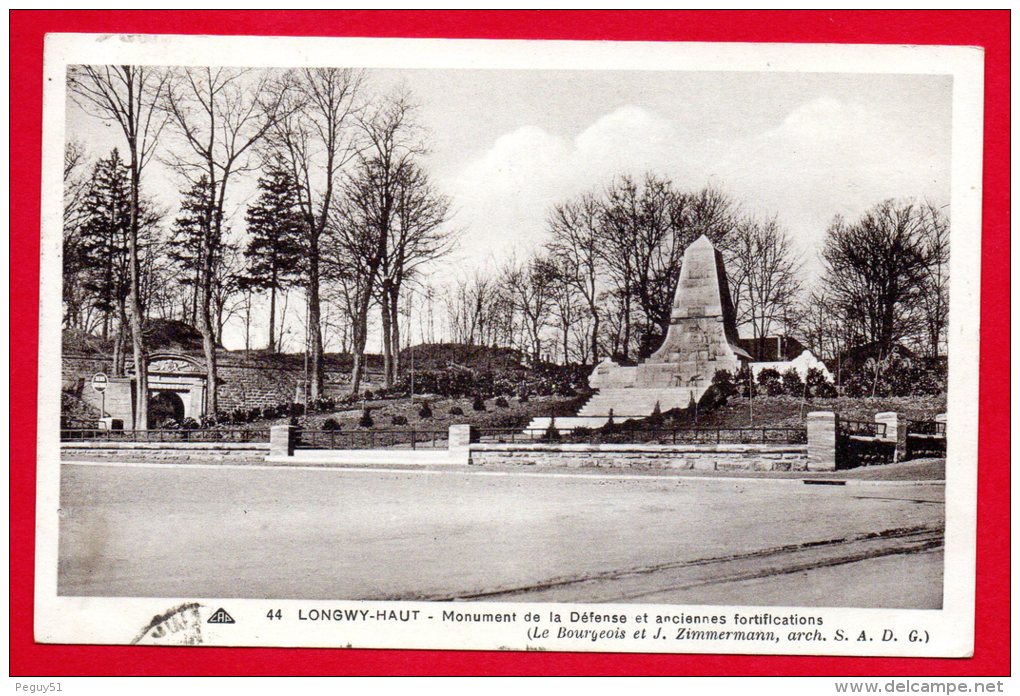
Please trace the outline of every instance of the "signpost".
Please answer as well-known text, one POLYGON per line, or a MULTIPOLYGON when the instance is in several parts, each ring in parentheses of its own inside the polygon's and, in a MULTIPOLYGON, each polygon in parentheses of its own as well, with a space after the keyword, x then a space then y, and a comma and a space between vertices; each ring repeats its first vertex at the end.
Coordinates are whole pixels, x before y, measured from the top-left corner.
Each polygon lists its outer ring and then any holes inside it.
POLYGON ((94 374, 91 381, 91 385, 94 391, 100 393, 102 398, 101 403, 101 418, 106 418, 105 405, 105 393, 108 383, 108 378, 106 374, 98 371, 98 373, 94 374))

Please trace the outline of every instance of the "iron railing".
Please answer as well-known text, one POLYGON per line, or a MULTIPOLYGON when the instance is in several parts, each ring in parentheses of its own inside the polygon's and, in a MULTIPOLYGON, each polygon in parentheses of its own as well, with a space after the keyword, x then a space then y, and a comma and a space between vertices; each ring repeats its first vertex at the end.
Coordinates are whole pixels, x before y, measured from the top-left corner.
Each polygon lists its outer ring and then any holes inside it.
POLYGON ((198 443, 234 442, 239 443, 267 443, 269 439, 269 428, 162 429, 128 430, 93 428, 61 428, 60 433, 61 442, 100 442, 157 443, 191 442, 198 443))
POLYGON ((839 429, 841 435, 852 437, 885 438, 886 434, 886 423, 882 423, 871 421, 867 421, 844 419, 839 420, 839 429))
POLYGON ((905 442, 905 459, 912 459, 922 457, 946 457, 947 447, 946 421, 908 421, 905 442))
POLYGON ((300 430, 295 433, 295 449, 375 449, 379 448, 424 449, 447 448, 448 431, 435 429, 408 429, 404 430, 300 430))
POLYGON ((927 421, 911 420, 907 422, 907 435, 917 435, 937 437, 946 437, 946 421, 927 421))
POLYGON ((555 442, 581 444, 658 444, 665 445, 688 444, 803 444, 807 442, 806 429, 794 427, 765 427, 709 428, 698 427, 678 428, 657 427, 590 429, 581 427, 561 432, 548 428, 511 429, 507 428, 482 428, 477 430, 477 441, 484 443, 551 443, 555 442))

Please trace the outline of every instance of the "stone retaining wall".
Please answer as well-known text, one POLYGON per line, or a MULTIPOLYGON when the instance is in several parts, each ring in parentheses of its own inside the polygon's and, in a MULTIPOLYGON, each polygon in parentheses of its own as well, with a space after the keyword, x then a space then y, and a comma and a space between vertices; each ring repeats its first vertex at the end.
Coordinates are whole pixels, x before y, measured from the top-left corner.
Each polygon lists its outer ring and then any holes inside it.
POLYGON ((470 445, 470 464, 479 466, 494 465, 515 465, 544 467, 700 470, 805 471, 808 467, 808 449, 806 445, 561 445, 489 444, 481 443, 470 445))
POLYGON ((269 451, 269 443, 112 443, 97 442, 93 443, 61 443, 61 459, 69 461, 77 460, 123 462, 129 461, 150 462, 169 462, 186 463, 190 461, 259 464, 263 463, 269 451))

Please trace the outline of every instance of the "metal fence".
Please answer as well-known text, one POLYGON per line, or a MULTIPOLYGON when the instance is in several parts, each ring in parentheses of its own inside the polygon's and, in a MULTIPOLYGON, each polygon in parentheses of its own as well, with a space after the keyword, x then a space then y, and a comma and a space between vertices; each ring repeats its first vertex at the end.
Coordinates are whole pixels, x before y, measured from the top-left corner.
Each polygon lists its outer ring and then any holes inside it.
POLYGON ((867 421, 844 419, 840 419, 839 424, 840 434, 845 436, 863 438, 884 438, 886 435, 886 423, 881 423, 873 421, 867 421))
POLYGON ((477 441, 484 443, 555 443, 580 444, 658 444, 663 445, 696 444, 712 445, 725 444, 803 444, 807 442, 806 429, 797 427, 683 428, 651 427, 646 426, 637 428, 601 428, 597 429, 577 428, 562 432, 549 428, 510 429, 506 428, 482 428, 477 431, 477 441))
POLYGON ((905 453, 907 460, 919 457, 942 457, 946 456, 947 441, 945 421, 914 421, 907 421, 907 427, 905 447, 905 453))
POLYGON ((269 427, 264 428, 204 429, 164 429, 126 430, 91 428, 62 428, 60 432, 61 442, 105 442, 148 443, 178 443, 183 442, 206 443, 228 442, 243 443, 267 443, 269 439, 269 427))
POLYGON ((927 421, 911 420, 907 422, 907 431, 908 435, 927 435, 935 437, 946 437, 946 421, 927 421))
POLYGON ((896 443, 886 440, 886 424, 872 421, 840 419, 837 437, 837 465, 839 469, 858 468, 856 467, 892 463, 895 459, 896 443))
POLYGON ((375 449, 380 448, 417 449, 426 449, 447 448, 448 431, 435 429, 420 430, 415 428, 404 430, 300 430, 295 433, 295 449, 375 449))

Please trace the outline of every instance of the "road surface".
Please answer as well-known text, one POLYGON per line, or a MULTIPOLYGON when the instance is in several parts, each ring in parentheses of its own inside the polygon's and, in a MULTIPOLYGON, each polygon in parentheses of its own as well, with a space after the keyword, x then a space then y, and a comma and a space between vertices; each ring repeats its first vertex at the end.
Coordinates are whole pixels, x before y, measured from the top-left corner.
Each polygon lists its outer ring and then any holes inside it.
POLYGON ((688 478, 577 473, 527 475, 459 470, 442 472, 65 462, 62 466, 59 593, 63 595, 331 599, 434 599, 939 608, 942 601, 944 494, 939 484, 808 485, 789 481, 688 478))

